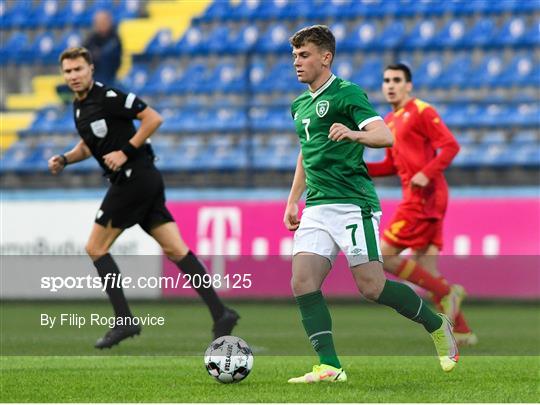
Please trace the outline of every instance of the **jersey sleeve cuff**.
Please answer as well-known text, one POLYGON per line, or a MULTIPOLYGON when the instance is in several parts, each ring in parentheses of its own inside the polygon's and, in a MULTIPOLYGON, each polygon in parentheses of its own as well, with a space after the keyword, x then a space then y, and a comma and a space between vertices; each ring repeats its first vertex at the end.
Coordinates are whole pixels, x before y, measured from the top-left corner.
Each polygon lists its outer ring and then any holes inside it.
POLYGON ((382 117, 378 116, 373 116, 375 117, 371 117, 359 123, 358 126, 359 130, 361 130, 368 124, 374 121, 378 120, 382 120, 382 117))

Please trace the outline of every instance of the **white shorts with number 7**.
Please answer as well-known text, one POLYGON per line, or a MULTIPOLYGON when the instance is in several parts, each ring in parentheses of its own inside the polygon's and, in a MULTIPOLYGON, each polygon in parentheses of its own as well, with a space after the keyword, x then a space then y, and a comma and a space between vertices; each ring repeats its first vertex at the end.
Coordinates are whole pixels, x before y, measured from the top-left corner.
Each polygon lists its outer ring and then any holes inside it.
POLYGON ((332 264, 341 250, 346 256, 350 267, 373 261, 382 261, 379 238, 379 225, 382 212, 365 212, 363 217, 361 208, 352 204, 327 204, 308 207, 303 210, 299 227, 295 233, 293 255, 303 252, 313 253, 327 258, 332 264))

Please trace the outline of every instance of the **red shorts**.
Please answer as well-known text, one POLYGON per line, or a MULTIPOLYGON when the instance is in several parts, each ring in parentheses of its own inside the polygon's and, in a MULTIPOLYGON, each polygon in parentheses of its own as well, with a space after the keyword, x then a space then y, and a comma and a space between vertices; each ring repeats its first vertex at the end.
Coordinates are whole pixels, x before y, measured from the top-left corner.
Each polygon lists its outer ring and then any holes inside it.
POLYGON ((432 244, 436 246, 441 250, 443 246, 443 219, 429 218, 424 218, 414 212, 402 210, 398 210, 393 217, 390 225, 383 233, 383 239, 392 246, 400 248, 410 248, 414 250, 425 248, 432 244))

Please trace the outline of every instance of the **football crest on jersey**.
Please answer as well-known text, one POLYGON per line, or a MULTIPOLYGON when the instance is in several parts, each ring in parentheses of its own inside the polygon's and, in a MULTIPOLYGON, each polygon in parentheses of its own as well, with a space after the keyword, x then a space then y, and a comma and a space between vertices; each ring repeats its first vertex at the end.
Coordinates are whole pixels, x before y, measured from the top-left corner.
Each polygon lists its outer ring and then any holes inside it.
POLYGON ((317 115, 321 118, 325 116, 329 109, 329 102, 326 100, 320 100, 316 105, 316 111, 317 115))

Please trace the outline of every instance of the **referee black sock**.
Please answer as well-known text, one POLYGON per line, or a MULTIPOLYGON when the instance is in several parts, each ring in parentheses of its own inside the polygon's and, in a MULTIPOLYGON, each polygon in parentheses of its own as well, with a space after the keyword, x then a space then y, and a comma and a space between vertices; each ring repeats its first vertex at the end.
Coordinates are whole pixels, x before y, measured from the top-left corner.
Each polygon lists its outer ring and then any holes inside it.
MULTIPOLYGON (((204 287, 201 282, 201 286, 197 288, 193 287, 209 308, 214 322, 221 318, 225 310, 225 307, 213 288, 214 287, 204 287)), ((175 263, 180 270, 184 273, 191 276, 192 281, 193 280, 193 276, 198 275, 202 278, 207 272, 205 267, 193 252, 189 251, 187 255, 179 261, 175 263)))
POLYGON ((110 254, 107 254, 94 261, 94 264, 100 277, 106 288, 106 292, 113 307, 116 317, 132 317, 132 314, 130 310, 122 288, 119 284, 119 282, 121 275, 117 265, 110 254), (110 274, 108 278, 106 276, 110 274))

